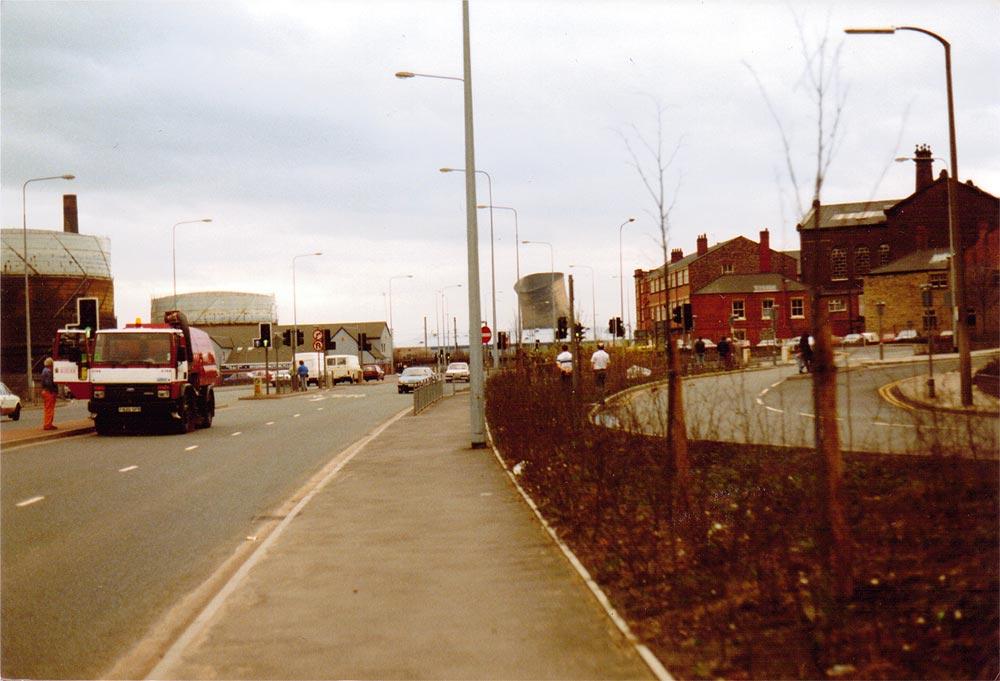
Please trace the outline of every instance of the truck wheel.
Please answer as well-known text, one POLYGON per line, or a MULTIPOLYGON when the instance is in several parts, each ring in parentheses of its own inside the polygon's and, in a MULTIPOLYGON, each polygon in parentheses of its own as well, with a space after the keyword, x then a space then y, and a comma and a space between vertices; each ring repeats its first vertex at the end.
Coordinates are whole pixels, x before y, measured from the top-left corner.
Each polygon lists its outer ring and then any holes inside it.
POLYGON ((214 391, 210 388, 203 402, 201 413, 201 417, 199 425, 202 428, 210 428, 214 419, 215 406, 214 391))
POLYGON ((188 390, 184 395, 178 409, 179 420, 175 425, 176 432, 180 434, 192 432, 196 428, 198 419, 197 408, 196 402, 192 391, 188 390))

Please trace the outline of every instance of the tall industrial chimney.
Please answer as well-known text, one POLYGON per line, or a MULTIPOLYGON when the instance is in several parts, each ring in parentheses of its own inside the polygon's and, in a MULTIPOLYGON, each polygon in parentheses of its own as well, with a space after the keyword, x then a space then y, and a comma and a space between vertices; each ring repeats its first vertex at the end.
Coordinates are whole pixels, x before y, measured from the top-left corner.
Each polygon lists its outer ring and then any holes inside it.
POLYGON ((79 232, 77 202, 77 196, 74 194, 63 195, 64 232, 77 234, 79 232))

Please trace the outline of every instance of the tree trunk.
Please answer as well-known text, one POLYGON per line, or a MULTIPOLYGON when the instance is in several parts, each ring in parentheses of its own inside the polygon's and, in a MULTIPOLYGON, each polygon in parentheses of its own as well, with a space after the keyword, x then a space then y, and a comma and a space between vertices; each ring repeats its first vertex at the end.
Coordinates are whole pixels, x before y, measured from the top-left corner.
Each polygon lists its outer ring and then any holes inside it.
POLYGON ((666 338, 668 369, 668 449, 676 478, 676 489, 678 490, 682 511, 687 512, 690 508, 690 468, 683 396, 683 390, 680 363, 680 352, 668 327, 666 338))

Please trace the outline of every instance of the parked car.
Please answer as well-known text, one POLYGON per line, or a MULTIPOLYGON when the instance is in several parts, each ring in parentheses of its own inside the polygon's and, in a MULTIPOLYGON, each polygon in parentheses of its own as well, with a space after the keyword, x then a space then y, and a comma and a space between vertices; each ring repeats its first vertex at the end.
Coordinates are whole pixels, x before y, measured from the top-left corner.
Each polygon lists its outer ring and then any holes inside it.
POLYGON ((445 382, 457 382, 461 381, 468 382, 470 381, 470 371, 468 363, 464 362, 451 362, 448 366, 445 372, 445 382))
POLYGON ((370 364, 368 365, 364 365, 363 370, 363 378, 365 382, 372 380, 380 381, 384 380, 385 372, 379 365, 370 364))
POLYGON ((0 382, 0 414, 7 416, 13 421, 19 421, 21 409, 21 402, 20 397, 15 394, 4 384, 0 382))
POLYGON ((402 393, 411 392, 417 388, 434 381, 436 377, 432 369, 428 367, 407 367, 401 374, 397 384, 398 393, 402 393))
POLYGON ((918 332, 914 329, 903 329, 895 336, 894 340, 898 342, 901 341, 914 341, 918 339, 918 332))
POLYGON ((874 332, 862 332, 861 335, 863 338, 865 343, 873 343, 877 344, 879 341, 878 333, 874 332))
POLYGON ((851 345, 864 344, 865 340, 861 333, 849 333, 843 337, 842 343, 845 345, 851 345))

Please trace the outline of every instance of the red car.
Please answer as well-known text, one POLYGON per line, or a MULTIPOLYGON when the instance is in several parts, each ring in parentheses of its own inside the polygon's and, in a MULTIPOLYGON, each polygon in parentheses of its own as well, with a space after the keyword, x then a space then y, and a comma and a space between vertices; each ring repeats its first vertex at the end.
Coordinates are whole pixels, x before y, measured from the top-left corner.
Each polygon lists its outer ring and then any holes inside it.
POLYGON ((385 372, 379 365, 364 365, 363 370, 363 379, 367 382, 371 380, 381 381, 384 380, 385 372))

